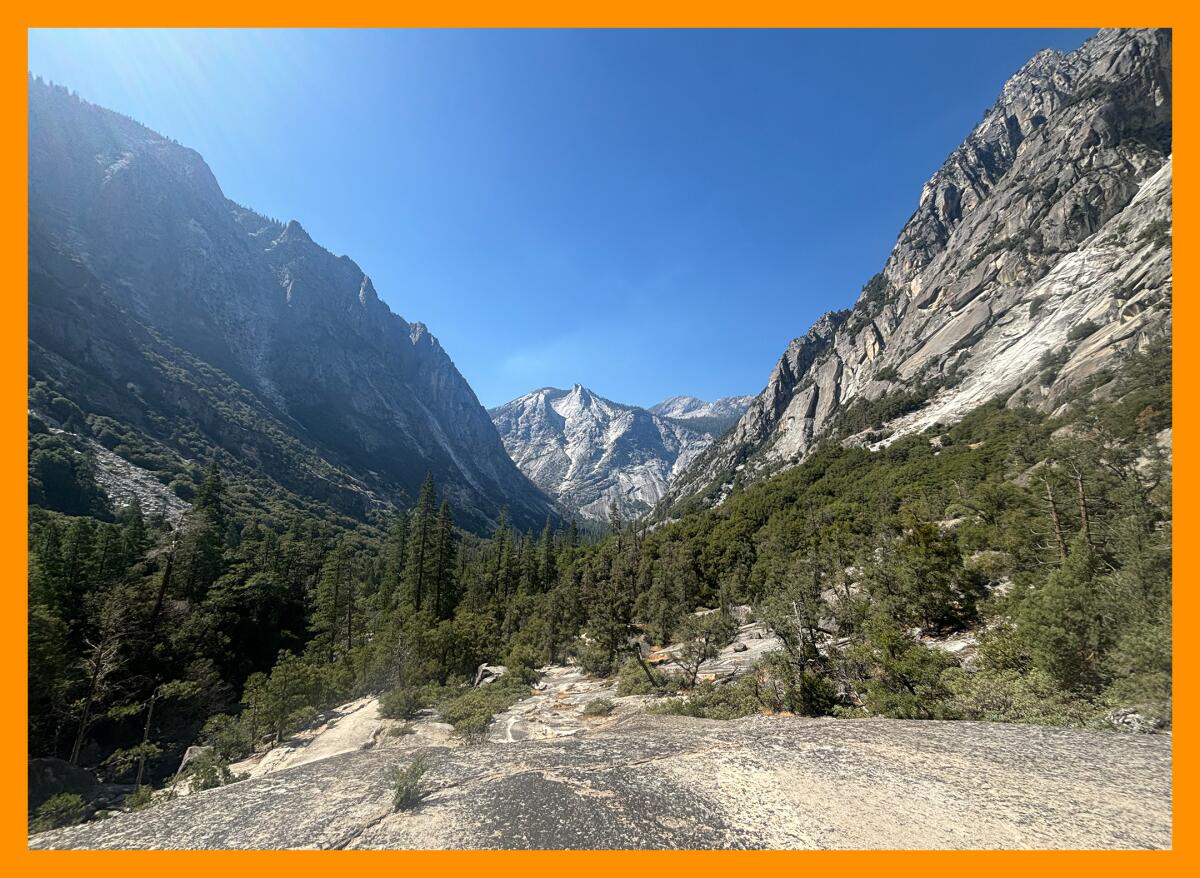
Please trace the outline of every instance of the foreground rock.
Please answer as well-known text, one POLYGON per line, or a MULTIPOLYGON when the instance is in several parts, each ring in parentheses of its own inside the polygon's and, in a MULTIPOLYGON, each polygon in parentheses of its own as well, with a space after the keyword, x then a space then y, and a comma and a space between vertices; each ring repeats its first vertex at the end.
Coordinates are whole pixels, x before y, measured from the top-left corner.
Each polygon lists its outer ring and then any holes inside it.
POLYGON ((92 824, 31 837, 33 848, 1015 848, 1159 848, 1171 845, 1171 746, 1169 738, 994 724, 873 720, 846 721, 756 717, 730 723, 643 715, 583 735, 446 750, 438 747, 429 783, 434 793, 415 811, 391 814, 388 770, 416 752, 392 739, 371 750, 350 752, 92 824))

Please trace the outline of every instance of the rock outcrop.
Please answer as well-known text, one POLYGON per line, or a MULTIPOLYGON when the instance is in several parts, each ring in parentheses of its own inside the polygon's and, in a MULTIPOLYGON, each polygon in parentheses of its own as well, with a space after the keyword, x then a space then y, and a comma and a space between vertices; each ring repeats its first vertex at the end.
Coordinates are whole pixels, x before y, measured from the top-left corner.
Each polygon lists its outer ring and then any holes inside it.
POLYGON ((427 473, 432 473, 463 525, 486 532, 505 505, 519 527, 534 527, 555 513, 551 503, 510 461, 485 411, 438 342, 421 323, 409 323, 390 311, 361 269, 348 257, 335 255, 315 244, 298 222, 278 223, 227 200, 201 156, 127 118, 87 103, 63 90, 29 78, 29 376, 77 405, 90 418, 110 418, 109 433, 132 433, 159 458, 179 463, 213 457, 272 494, 281 488, 304 503, 316 500, 359 518, 385 502, 409 503, 427 473))
POLYGON ((1169 341, 1172 285, 1171 253, 1172 43, 1170 30, 1104 30, 1073 53, 1040 52, 1010 79, 976 128, 928 181, 882 272, 870 281, 851 310, 827 314, 787 348, 762 391, 736 426, 676 479, 663 510, 694 494, 718 503, 737 478, 752 479, 803 460, 814 443, 843 423, 879 433, 870 442, 952 420, 995 398, 1053 411, 1087 382, 1098 385, 1126 352, 1169 341), (860 418, 847 416, 857 405, 860 418))
POLYGON ((412 746, 415 736, 382 739, 373 749, 348 752, 81 826, 33 835, 31 849, 384 848, 600 849, 619 848, 1167 848, 1172 844, 1171 745, 1168 737, 982 723, 756 717, 729 722, 637 714, 577 735, 453 748, 412 746), (423 781, 432 794, 413 810, 392 813, 391 768, 409 761, 419 748, 433 756, 433 767, 423 781))
POLYGON ((727 413, 737 404, 722 399, 718 408, 707 411, 698 399, 693 419, 662 416, 642 408, 615 403, 577 384, 569 391, 545 387, 488 411, 513 461, 534 482, 567 509, 585 519, 604 520, 613 501, 626 519, 645 513, 664 496, 672 479, 714 440, 709 420, 727 413))

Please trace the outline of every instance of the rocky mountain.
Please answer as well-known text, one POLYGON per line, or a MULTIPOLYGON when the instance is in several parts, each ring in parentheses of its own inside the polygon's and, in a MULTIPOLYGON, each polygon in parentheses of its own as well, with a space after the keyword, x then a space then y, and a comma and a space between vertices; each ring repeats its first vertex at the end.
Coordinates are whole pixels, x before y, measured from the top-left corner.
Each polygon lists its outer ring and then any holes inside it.
POLYGON ((723 397, 709 403, 692 396, 675 396, 648 408, 652 414, 684 421, 718 437, 735 424, 747 410, 756 397, 750 396, 737 396, 723 397))
POLYGON ((1072 53, 1039 52, 1005 84, 995 104, 922 189, 916 210, 901 231, 890 258, 849 310, 826 314, 785 350, 765 386, 735 427, 675 480, 663 511, 694 495, 716 503, 740 480, 754 479, 802 460, 815 443, 835 430, 870 444, 953 420, 995 398, 1052 412, 1086 385, 1101 394, 1109 373, 1129 350, 1171 342, 1172 39, 1170 30, 1105 30, 1072 53))
POLYGON ((615 403, 577 384, 569 391, 552 388, 540 389, 488 411, 512 459, 529 478, 568 509, 587 519, 606 520, 610 504, 615 500, 623 517, 632 517, 647 511, 665 495, 672 478, 713 441, 712 433, 690 420, 665 417, 639 407, 615 403))
POLYGON ((232 472, 261 486, 261 493, 324 503, 341 513, 362 517, 381 504, 410 502, 426 473, 432 473, 463 525, 486 531, 505 505, 519 526, 536 526, 555 513, 551 503, 511 462, 483 407, 433 334, 391 312, 361 269, 347 256, 335 256, 314 242, 297 221, 279 223, 229 201, 201 156, 133 121, 31 77, 29 83, 29 352, 31 407, 41 418, 86 436, 186 490, 197 460, 215 459, 232 472))

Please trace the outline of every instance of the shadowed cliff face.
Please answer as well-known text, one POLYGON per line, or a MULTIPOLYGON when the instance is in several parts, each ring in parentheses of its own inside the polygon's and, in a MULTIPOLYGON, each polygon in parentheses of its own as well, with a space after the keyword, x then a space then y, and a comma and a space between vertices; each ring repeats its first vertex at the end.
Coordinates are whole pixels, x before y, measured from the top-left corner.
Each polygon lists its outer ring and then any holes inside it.
POLYGON ((1053 412, 1080 384, 1119 364, 1122 353, 1169 337, 1171 309, 1171 31, 1103 31, 1072 54, 1042 51, 1011 78, 977 127, 927 183, 882 272, 867 285, 852 310, 827 314, 785 350, 766 385, 737 425, 675 481, 664 508, 700 492, 717 501, 731 488, 735 475, 748 480, 800 461, 846 410, 859 403, 904 397, 903 406, 878 406, 881 416, 868 427, 896 434, 952 421, 995 397, 1053 412))
POLYGON ((201 156, 131 121, 31 79, 29 89, 30 371, 89 413, 112 417, 189 459, 219 448, 229 456, 227 463, 267 477, 288 490, 360 517, 383 500, 408 502, 428 471, 454 506, 460 524, 486 531, 506 504, 520 527, 539 526, 553 511, 550 501, 512 465, 484 409, 437 340, 419 323, 411 324, 389 311, 357 264, 317 246, 297 222, 276 223, 227 200, 201 156))

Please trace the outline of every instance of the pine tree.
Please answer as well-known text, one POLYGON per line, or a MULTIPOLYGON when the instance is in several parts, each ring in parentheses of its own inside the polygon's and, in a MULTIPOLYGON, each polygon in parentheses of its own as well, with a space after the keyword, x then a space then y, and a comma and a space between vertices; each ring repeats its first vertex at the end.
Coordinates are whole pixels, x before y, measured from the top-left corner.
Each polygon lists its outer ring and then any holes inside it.
POLYGON ((454 584, 456 561, 456 546, 454 528, 449 503, 444 499, 439 508, 435 529, 435 539, 436 555, 434 570, 434 591, 433 608, 436 619, 445 619, 451 617, 456 599, 454 584))
POLYGON ((349 549, 343 541, 333 551, 322 566, 316 589, 311 627, 321 648, 325 653, 327 663, 332 664, 336 657, 337 643, 343 630, 343 620, 348 612, 352 617, 352 603, 349 549))
POLYGON ((436 550, 432 545, 435 526, 434 507, 436 500, 436 487, 431 474, 426 476, 421 488, 410 526, 408 545, 408 557, 405 576, 406 588, 410 605, 415 612, 420 612, 424 605, 426 587, 429 582, 429 569, 436 550))
POLYGON ((213 461, 196 493, 194 504, 194 508, 206 516, 216 534, 223 540, 227 532, 228 525, 225 507, 225 488, 221 473, 215 461, 213 461))
POLYGON ((557 578, 557 549, 555 543, 555 537, 549 517, 547 517, 540 539, 538 550, 538 569, 539 591, 547 591, 553 587, 557 578))

